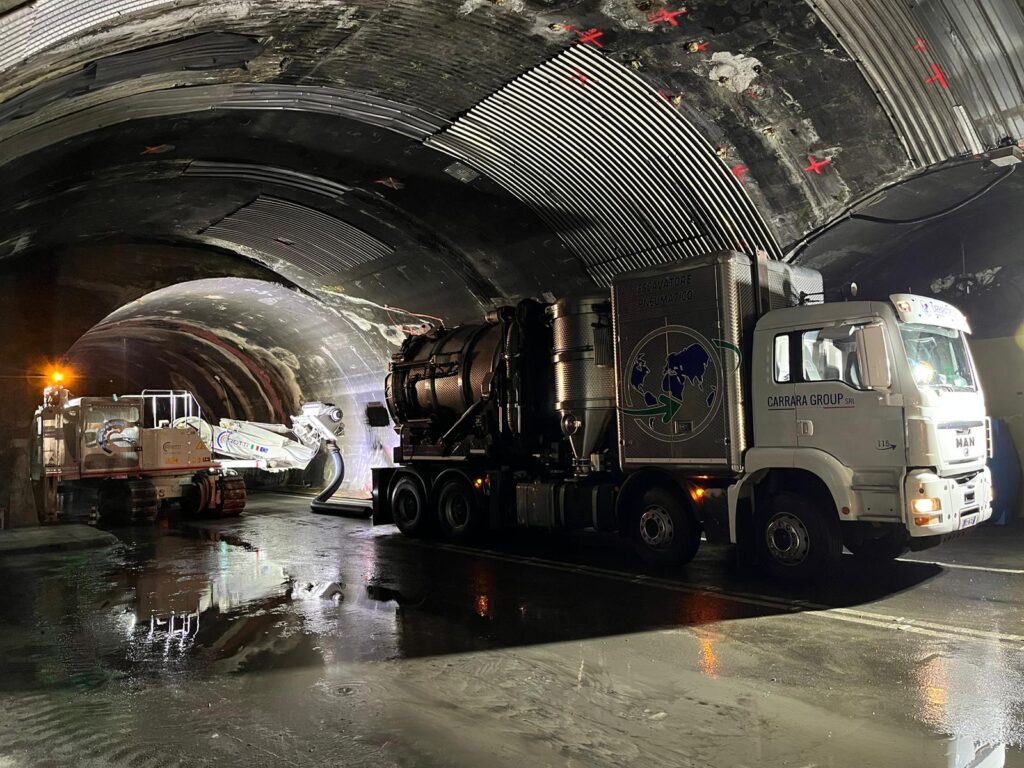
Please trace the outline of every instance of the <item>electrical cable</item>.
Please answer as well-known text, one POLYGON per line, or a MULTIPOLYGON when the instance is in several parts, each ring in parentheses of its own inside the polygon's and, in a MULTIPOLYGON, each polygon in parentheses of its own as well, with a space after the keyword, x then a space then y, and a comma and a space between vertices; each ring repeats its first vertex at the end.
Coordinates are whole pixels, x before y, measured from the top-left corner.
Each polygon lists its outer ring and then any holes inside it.
POLYGON ((1013 165, 985 186, 960 202, 934 213, 908 219, 891 219, 856 213, 849 214, 848 218, 883 224, 900 225, 912 225, 932 221, 950 214, 968 205, 985 195, 1014 172, 1017 166, 1013 165))
POLYGON ((783 262, 792 263, 801 252, 812 242, 846 219, 851 217, 856 209, 872 205, 876 199, 892 189, 934 174, 969 165, 978 162, 978 158, 954 158, 932 166, 884 185, 856 200, 845 208, 843 212, 810 231, 797 241, 784 249, 783 262))

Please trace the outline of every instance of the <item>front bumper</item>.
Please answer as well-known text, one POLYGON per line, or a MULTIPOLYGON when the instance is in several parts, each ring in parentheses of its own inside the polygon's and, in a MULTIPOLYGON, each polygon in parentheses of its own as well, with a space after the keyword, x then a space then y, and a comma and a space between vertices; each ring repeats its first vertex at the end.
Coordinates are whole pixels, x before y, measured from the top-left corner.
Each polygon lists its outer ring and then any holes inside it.
POLYGON ((906 507, 904 514, 908 531, 912 538, 947 534, 971 527, 989 519, 992 514, 991 492, 992 482, 990 470, 984 467, 974 473, 950 477, 942 477, 929 470, 914 470, 907 475, 905 482, 906 507), (914 520, 919 517, 913 510, 914 500, 924 498, 939 499, 940 508, 924 525, 914 520))

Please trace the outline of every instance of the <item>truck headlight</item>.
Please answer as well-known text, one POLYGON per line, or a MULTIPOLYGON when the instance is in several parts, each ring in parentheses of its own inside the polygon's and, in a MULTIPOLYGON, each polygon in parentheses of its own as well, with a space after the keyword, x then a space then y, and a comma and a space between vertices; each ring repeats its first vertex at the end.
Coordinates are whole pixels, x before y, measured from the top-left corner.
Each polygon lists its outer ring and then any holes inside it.
POLYGON ((941 500, 938 498, 920 498, 913 501, 912 505, 915 513, 923 515, 930 513, 941 511, 941 500))
POLYGON ((941 523, 943 519, 941 512, 941 499, 932 497, 930 498, 919 498, 912 501, 911 505, 913 513, 913 517, 914 525, 920 527, 928 526, 941 523))

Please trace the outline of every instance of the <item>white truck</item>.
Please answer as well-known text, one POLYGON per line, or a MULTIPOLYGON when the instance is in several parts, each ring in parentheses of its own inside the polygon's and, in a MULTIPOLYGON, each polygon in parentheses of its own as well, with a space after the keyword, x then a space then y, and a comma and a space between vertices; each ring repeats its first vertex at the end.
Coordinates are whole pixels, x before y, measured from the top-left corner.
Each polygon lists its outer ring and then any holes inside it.
POLYGON ((486 322, 408 338, 393 359, 386 386, 388 406, 401 438, 393 467, 374 469, 374 521, 395 522, 404 533, 462 539, 484 529, 517 526, 616 530, 632 539, 642 557, 657 563, 685 563, 695 556, 701 540, 737 543, 782 578, 807 579, 831 569, 845 546, 860 558, 894 558, 909 548, 925 548, 991 517, 990 432, 983 397, 965 338, 968 323, 957 309, 930 298, 899 294, 886 301, 823 302, 822 278, 814 271, 729 251, 617 277, 609 291, 565 298, 548 307, 530 301, 491 313, 486 322))

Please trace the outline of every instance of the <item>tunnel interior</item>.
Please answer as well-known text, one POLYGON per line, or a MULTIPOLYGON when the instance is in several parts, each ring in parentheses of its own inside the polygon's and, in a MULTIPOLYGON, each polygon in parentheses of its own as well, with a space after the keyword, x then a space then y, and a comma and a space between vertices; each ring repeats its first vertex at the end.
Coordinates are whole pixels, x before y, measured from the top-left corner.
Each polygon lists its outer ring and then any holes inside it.
MULTIPOLYGON (((27 424, 48 365, 68 362, 90 393, 187 386, 215 416, 284 422, 302 401, 331 399, 346 410, 352 471, 345 493, 363 493, 370 464, 382 460, 394 438, 365 426, 365 404, 383 399, 383 374, 405 331, 478 320, 486 311, 530 297, 545 301, 610 282, 616 274, 725 248, 786 259, 821 269, 832 287, 855 280, 869 299, 910 288, 963 305, 973 323, 981 368, 1009 358, 1019 367, 1021 253, 1016 223, 1024 180, 1012 165, 993 164, 1020 140, 1020 5, 1008 0, 911 4, 872 0, 871 14, 851 14, 843 3, 712 0, 683 8, 647 0, 569 3, 414 0, 359 6, 301 0, 111 2, 84 14, 62 0, 0 3, 0 266, 14 326, 3 342, 10 397, 4 400, 6 485, 0 491, 17 522, 28 522, 23 476, 27 424), (982 40, 962 13, 985 13, 999 34, 982 40)), ((1023 441, 1019 384, 981 371, 994 409, 1023 441)))

